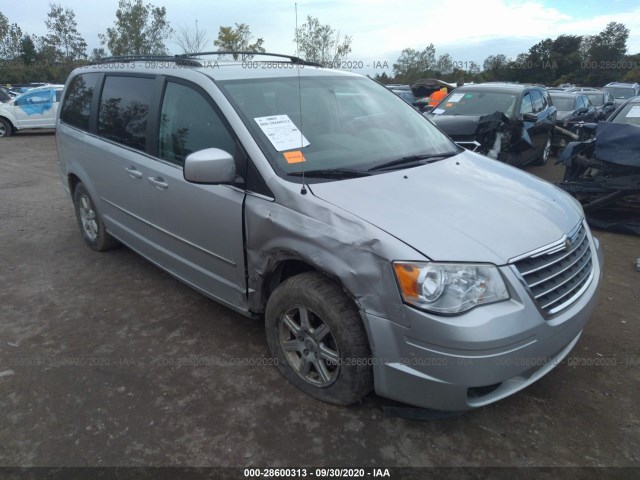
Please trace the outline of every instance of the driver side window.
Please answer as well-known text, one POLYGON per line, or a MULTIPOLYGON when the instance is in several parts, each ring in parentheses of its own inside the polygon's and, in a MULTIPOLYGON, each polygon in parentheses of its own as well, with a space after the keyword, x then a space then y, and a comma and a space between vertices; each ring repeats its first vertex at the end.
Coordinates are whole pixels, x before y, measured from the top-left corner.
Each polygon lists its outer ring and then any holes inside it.
POLYGON ((530 93, 526 93, 523 97, 521 101, 520 110, 520 114, 532 113, 533 109, 531 97, 530 93))

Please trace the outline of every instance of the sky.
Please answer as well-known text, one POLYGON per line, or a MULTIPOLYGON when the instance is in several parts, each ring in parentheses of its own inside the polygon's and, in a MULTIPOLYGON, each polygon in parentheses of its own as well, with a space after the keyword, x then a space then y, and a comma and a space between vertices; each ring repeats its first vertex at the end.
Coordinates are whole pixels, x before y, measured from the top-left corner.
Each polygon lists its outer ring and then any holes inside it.
MULTIPOLYGON (((629 30, 628 53, 640 53, 640 2, 636 0, 482 0, 460 0, 440 2, 390 0, 299 0, 297 4, 298 24, 303 24, 308 15, 318 18, 321 23, 330 25, 341 34, 352 36, 352 51, 348 59, 365 74, 388 73, 404 48, 410 47, 420 51, 432 42, 438 55, 449 53, 453 61, 463 65, 472 61, 481 65, 487 56, 501 53, 513 58, 544 38, 554 38, 561 34, 590 35, 600 33, 610 21, 624 23, 629 30)), ((220 26, 228 26, 238 23, 247 23, 255 37, 262 37, 267 51, 295 55, 294 33, 296 21, 295 2, 286 0, 237 0, 233 2, 216 0, 144 0, 154 5, 166 7, 168 20, 173 27, 180 26, 194 28, 197 20, 199 29, 205 30, 212 49, 220 26)), ((100 46, 98 35, 114 24, 118 0, 89 1, 85 0, 56 0, 59 4, 74 10, 79 31, 91 49, 100 46)), ((49 0, 28 0, 28 7, 20 2, 3 2, 0 11, 12 22, 18 23, 24 32, 40 35, 47 33, 44 21, 49 10, 49 0)), ((166 43, 172 53, 180 53, 178 46, 170 40, 166 43)))

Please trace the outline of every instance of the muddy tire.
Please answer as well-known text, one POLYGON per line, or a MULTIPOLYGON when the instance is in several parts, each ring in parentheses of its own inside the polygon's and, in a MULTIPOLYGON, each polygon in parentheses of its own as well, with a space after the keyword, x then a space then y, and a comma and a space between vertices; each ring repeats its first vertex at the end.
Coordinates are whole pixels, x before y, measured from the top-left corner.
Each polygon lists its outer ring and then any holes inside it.
POLYGON ((94 251, 104 251, 118 247, 121 244, 114 238, 108 234, 92 199, 88 192, 82 183, 78 183, 75 188, 73 196, 73 201, 77 220, 84 240, 94 251))
POLYGON ((282 375, 299 389, 317 399, 337 405, 349 405, 359 401, 372 390, 373 384, 371 354, 364 325, 357 309, 338 284, 318 272, 306 272, 290 278, 277 287, 269 299, 266 310, 265 323, 268 345, 282 375))

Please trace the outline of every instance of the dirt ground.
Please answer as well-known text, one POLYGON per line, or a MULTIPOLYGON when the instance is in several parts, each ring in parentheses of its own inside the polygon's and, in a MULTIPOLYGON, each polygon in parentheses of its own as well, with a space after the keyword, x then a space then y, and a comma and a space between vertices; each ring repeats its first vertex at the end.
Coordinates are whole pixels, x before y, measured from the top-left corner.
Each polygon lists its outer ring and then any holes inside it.
MULTIPOLYGON (((269 356, 261 322, 244 318, 188 288, 126 248, 97 254, 83 244, 69 199, 58 176, 54 136, 50 133, 23 133, 0 141, 0 466, 325 466, 329 467, 564 466, 640 466, 640 272, 635 271, 635 261, 640 255, 640 238, 596 231, 605 251, 605 269, 598 309, 569 358, 536 384, 507 399, 466 414, 442 419, 412 420, 385 414, 382 400, 372 395, 362 405, 344 408, 323 404, 301 393, 281 377, 275 367, 259 365, 269 356)), ((561 177, 562 167, 550 165, 530 169, 531 173, 554 181, 561 177)))

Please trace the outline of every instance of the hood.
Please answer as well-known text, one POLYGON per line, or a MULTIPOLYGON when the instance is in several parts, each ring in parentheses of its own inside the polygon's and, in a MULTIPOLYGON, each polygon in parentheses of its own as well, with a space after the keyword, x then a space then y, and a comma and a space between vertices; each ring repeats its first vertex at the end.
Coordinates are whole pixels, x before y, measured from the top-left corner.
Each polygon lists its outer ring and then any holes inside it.
POLYGON ((582 216, 581 209, 571 197, 558 188, 531 175, 504 164, 470 152, 464 152, 454 157, 419 167, 360 178, 309 185, 313 194, 323 200, 355 215, 397 238, 432 260, 439 261, 488 262, 500 265, 505 264, 510 259, 556 241, 576 226, 582 216))
POLYGON ((568 111, 564 111, 558 110, 556 120, 558 121, 562 121, 569 118, 573 116, 575 112, 574 110, 568 111))

